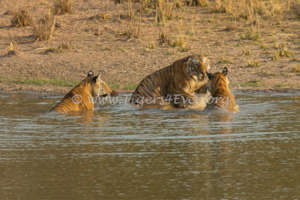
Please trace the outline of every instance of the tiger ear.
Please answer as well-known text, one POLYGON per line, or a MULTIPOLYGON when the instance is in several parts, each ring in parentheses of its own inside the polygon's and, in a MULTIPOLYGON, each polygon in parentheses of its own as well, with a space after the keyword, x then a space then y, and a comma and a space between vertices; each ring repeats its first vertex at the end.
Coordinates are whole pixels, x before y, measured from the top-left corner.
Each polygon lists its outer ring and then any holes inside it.
POLYGON ((87 75, 87 77, 92 77, 94 74, 94 72, 90 70, 87 75))
POLYGON ((228 68, 226 67, 224 67, 222 71, 222 74, 225 76, 227 76, 228 72, 228 68))
POLYGON ((92 80, 93 80, 94 84, 95 83, 101 80, 101 75, 99 74, 95 76, 94 76, 92 80))

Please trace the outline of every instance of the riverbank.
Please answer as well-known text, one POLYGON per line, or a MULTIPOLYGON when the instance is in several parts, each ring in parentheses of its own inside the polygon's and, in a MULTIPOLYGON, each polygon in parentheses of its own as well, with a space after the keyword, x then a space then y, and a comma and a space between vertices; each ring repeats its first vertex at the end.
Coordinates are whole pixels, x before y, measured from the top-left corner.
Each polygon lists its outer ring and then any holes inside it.
POLYGON ((150 7, 140 11, 138 3, 134 3, 130 10, 127 3, 116 4, 111 0, 99 1, 75 1, 72 6, 72 12, 56 16, 55 30, 51 39, 46 41, 37 41, 33 36, 33 26, 19 27, 11 26, 11 20, 14 16, 14 13, 22 8, 28 9, 35 23, 47 12, 48 8, 52 6, 51 2, 41 0, 30 2, 23 0, 5 1, 0 10, 0 90, 7 91, 28 91, 64 94, 84 78, 89 70, 101 73, 104 80, 115 90, 133 90, 142 78, 148 74, 168 65, 178 59, 191 54, 201 54, 206 56, 211 60, 212 72, 219 71, 226 65, 230 71, 229 76, 231 88, 235 90, 270 90, 300 89, 300 20, 296 3, 292 4, 289 9, 283 6, 280 12, 275 12, 270 16, 264 15, 252 17, 238 17, 228 13, 215 12, 212 8, 213 4, 209 1, 207 6, 173 8, 172 15, 162 23, 157 21, 155 10, 150 7))

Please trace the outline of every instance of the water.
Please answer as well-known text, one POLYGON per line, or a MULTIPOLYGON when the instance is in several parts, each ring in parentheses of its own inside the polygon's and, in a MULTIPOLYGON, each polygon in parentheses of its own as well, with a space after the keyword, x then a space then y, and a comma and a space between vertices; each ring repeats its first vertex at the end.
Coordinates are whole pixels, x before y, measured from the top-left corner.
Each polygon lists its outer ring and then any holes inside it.
POLYGON ((88 114, 84 116, 65 116, 47 112, 61 97, 41 97, 31 94, 10 94, 0 93, 0 188, 1 200, 92 200, 96 199, 111 200, 119 199, 134 200, 153 200, 244 199, 286 199, 291 200, 300 199, 300 94, 260 93, 238 92, 236 96, 241 112, 233 115, 227 113, 215 112, 206 113, 195 111, 164 111, 152 109, 142 110, 129 105, 107 105, 97 108, 94 115, 88 114))

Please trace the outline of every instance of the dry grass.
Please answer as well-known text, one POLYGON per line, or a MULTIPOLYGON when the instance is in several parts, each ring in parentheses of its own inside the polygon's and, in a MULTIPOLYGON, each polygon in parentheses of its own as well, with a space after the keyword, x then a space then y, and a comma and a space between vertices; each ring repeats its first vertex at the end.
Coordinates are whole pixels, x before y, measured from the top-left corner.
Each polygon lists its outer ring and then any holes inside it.
POLYGON ((9 43, 11 44, 9 45, 7 55, 9 56, 16 55, 17 54, 16 47, 16 43, 13 41, 9 43))
POLYGON ((164 45, 168 45, 172 42, 171 41, 165 30, 161 30, 159 34, 159 38, 158 39, 159 45, 164 46, 164 45))
POLYGON ((263 0, 265 1, 257 0, 215 0, 214 5, 213 3, 212 9, 214 12, 221 13, 226 13, 231 15, 235 18, 241 18, 249 20, 253 20, 256 16, 267 17, 278 15, 285 11, 290 1, 276 0, 263 0))
POLYGON ((63 53, 65 49, 66 50, 69 50, 73 48, 71 42, 63 41, 57 46, 59 47, 55 48, 50 48, 46 49, 44 53, 46 54, 53 53, 63 53))
POLYGON ((300 17, 300 1, 299 3, 296 7, 295 11, 297 16, 300 17))
POLYGON ((293 55, 294 54, 290 51, 288 49, 284 44, 276 44, 275 43, 274 48, 278 49, 274 52, 274 54, 272 58, 273 61, 277 61, 278 60, 282 57, 292 57, 293 55))
MULTIPOLYGON (((95 54, 86 56, 90 50, 97 50, 100 55, 111 54, 115 59, 120 59, 128 69, 128 79, 136 81, 149 72, 148 67, 143 68, 142 66, 157 66, 156 60, 161 60, 161 66, 166 65, 170 60, 187 55, 187 51, 193 53, 204 52, 213 59, 213 64, 231 64, 235 71, 233 82, 248 80, 244 74, 262 70, 260 63, 264 66, 263 70, 269 70, 276 74, 281 73, 277 69, 283 66, 290 66, 289 62, 294 63, 299 60, 293 60, 292 51, 297 57, 299 50, 297 32, 298 25, 294 12, 296 8, 292 3, 290 10, 280 6, 276 8, 275 4, 286 5, 284 0, 223 0, 119 0, 120 5, 114 5, 113 0, 90 1, 85 0, 79 3, 73 1, 73 8, 76 14, 64 16, 55 16, 60 23, 59 32, 55 23, 53 4, 49 4, 53 13, 37 21, 49 6, 44 4, 42 8, 27 8, 36 12, 29 13, 37 17, 33 24, 34 38, 38 40, 47 40, 51 39, 55 41, 32 44, 38 47, 47 43, 47 50, 42 47, 42 53, 49 53, 52 58, 51 63, 57 63, 61 58, 73 56, 72 63, 82 62, 96 64, 95 54), (129 66, 132 60, 137 59, 140 75, 133 75, 129 66), (57 42, 67 37, 75 43, 78 50, 70 44, 57 42), (217 4, 223 15, 210 12, 217 4), (274 53, 274 60, 280 60, 280 62, 271 62, 274 53), (275 41, 279 43, 276 47, 272 49, 275 41), (65 50, 73 48, 72 53, 65 50), (275 10, 267 10, 273 6, 275 10), (285 44, 288 48, 278 45, 285 44), (279 17, 277 13, 283 13, 279 17), (71 27, 75 23, 76 27, 71 27)), ((27 37, 32 28, 13 28, 7 31, 13 35, 3 42, 4 56, 8 51, 8 45, 11 40, 18 40, 18 49, 23 56, 23 50, 32 48, 25 42, 33 40, 27 37)), ((114 71, 119 67, 119 62, 114 69, 108 71, 109 75, 113 75, 113 81, 126 82, 127 77, 124 78, 114 71)), ((46 60, 48 56, 34 56, 41 53, 38 49, 29 55, 37 60, 41 59, 46 60)), ((3 15, 2 25, 9 26, 11 16, 3 15)), ((13 44, 8 54, 14 55, 16 51, 13 44)), ((57 14, 62 14, 61 9, 58 9, 57 14)), ((291 74, 291 67, 282 70, 288 70, 291 74)), ((58 2, 62 5, 63 1, 50 0, 58 2)), ((49 74, 54 72, 49 70, 49 74)))
POLYGON ((246 49, 243 49, 242 51, 242 55, 247 56, 249 56, 251 54, 250 50, 246 49))
POLYGON ((38 21, 38 22, 33 28, 33 37, 37 40, 43 41, 44 40, 48 40, 52 38, 55 29, 56 19, 54 15, 52 13, 50 9, 49 8, 48 14, 38 21))
POLYGON ((172 2, 165 0, 157 0, 156 9, 156 15, 155 20, 159 25, 159 23, 164 24, 166 23, 166 20, 169 20, 173 18, 173 11, 175 7, 176 7, 174 2, 172 2))
POLYGON ((218 64, 232 64, 233 63, 230 59, 225 57, 221 57, 221 58, 218 62, 218 64))
POLYGON ((135 11, 134 11, 132 3, 132 0, 128 0, 128 9, 129 23, 127 27, 127 29, 124 34, 125 35, 129 38, 139 38, 141 37, 141 33, 142 15, 142 7, 140 7, 138 19, 136 19, 135 11))
POLYGON ((32 24, 32 17, 29 12, 28 10, 21 10, 17 12, 16 12, 14 16, 11 20, 12 27, 13 26, 20 27, 27 26, 33 25, 32 24))
POLYGON ((249 31, 245 34, 241 34, 240 37, 240 39, 245 40, 249 40, 256 41, 261 40, 261 34, 259 32, 249 31))
POLYGON ((55 15, 60 15, 68 13, 72 13, 72 0, 55 0, 54 3, 53 10, 55 15))
POLYGON ((255 67, 256 68, 261 66, 261 65, 257 60, 253 59, 252 60, 248 60, 247 67, 251 67, 251 68, 255 67))
POLYGON ((58 49, 68 50, 71 50, 73 47, 72 43, 69 41, 63 41, 59 44, 58 49))
POLYGON ((97 21, 107 20, 112 18, 112 16, 106 13, 101 13, 94 15, 88 18, 90 20, 99 20, 97 21))
POLYGON ((155 49, 156 48, 156 44, 154 42, 150 42, 147 46, 148 49, 155 49))
POLYGON ((177 36, 174 40, 170 42, 170 46, 174 47, 178 47, 182 49, 186 48, 186 44, 185 39, 183 36, 177 36))
POLYGON ((293 65, 292 72, 297 73, 299 73, 300 71, 300 65, 295 65, 294 67, 293 65))
POLYGON ((207 7, 208 5, 208 1, 206 0, 189 0, 187 1, 188 5, 193 6, 207 7))

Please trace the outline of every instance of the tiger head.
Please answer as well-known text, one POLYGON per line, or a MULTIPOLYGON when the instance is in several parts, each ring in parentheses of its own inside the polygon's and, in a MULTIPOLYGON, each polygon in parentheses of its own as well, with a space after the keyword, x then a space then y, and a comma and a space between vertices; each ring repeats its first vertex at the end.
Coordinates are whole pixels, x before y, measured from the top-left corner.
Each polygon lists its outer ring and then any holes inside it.
POLYGON ((222 71, 222 72, 211 73, 207 73, 208 78, 209 80, 208 84, 208 88, 212 95, 214 96, 218 91, 218 90, 223 89, 227 89, 229 92, 229 81, 227 77, 228 73, 228 68, 226 67, 224 67, 222 71))
POLYGON ((183 59, 183 67, 181 67, 181 72, 177 74, 178 78, 176 79, 175 77, 175 81, 178 83, 179 81, 183 81, 186 86, 186 91, 193 93, 207 84, 208 80, 207 73, 210 68, 209 61, 207 58, 199 55, 192 55, 183 59), (181 78, 184 77, 184 79, 181 78))
POLYGON ((203 57, 199 55, 191 55, 193 56, 188 56, 186 59, 186 75, 192 79, 197 82, 200 81, 204 81, 206 78, 207 80, 207 72, 208 72, 210 68, 209 61, 206 57, 203 57))
POLYGON ((228 73, 228 68, 224 67, 222 71, 223 72, 218 72, 211 74, 212 73, 207 73, 209 80, 207 86, 208 84, 208 89, 213 97, 213 101, 212 105, 217 107, 224 108, 231 112, 239 112, 239 106, 236 104, 235 99, 231 92, 229 88, 229 81, 227 77, 228 73))
POLYGON ((90 84, 91 88, 91 92, 92 96, 96 97, 105 96, 112 94, 113 92, 107 84, 107 83, 102 80, 100 74, 96 75, 91 71, 89 71, 87 77, 87 82, 90 84))

